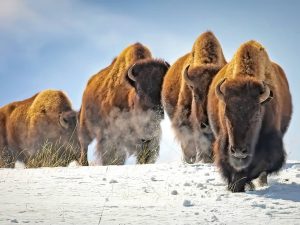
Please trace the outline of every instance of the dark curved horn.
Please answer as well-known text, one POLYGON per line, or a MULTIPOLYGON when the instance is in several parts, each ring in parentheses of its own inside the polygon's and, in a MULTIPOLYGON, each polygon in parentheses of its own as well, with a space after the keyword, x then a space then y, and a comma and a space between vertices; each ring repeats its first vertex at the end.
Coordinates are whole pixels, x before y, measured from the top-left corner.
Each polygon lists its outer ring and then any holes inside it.
POLYGON ((190 66, 191 65, 187 65, 184 70, 184 75, 183 73, 184 79, 188 85, 192 86, 193 84, 192 80, 190 78, 188 75, 188 70, 190 66))
POLYGON ((263 103, 264 102, 270 97, 271 91, 268 85, 263 82, 264 88, 264 92, 260 95, 259 100, 260 103, 263 103))
POLYGON ((133 66, 132 65, 128 71, 128 78, 133 81, 135 82, 136 80, 134 74, 133 76, 133 71, 132 71, 134 66, 136 65, 134 63, 133 66))
POLYGON ((170 64, 166 61, 164 61, 164 64, 169 68, 170 68, 170 64))
POLYGON ((223 102, 224 100, 224 95, 221 90, 221 85, 225 82, 226 78, 223 78, 218 84, 216 87, 215 92, 218 98, 222 100, 223 102))
POLYGON ((62 112, 59 116, 59 120, 60 124, 64 129, 68 129, 69 127, 68 121, 65 119, 63 114, 62 112))

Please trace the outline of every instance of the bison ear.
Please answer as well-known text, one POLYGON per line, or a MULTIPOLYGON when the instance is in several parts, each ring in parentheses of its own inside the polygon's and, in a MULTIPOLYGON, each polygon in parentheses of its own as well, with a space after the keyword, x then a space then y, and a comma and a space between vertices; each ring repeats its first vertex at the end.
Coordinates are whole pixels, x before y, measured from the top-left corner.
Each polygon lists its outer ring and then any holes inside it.
POLYGON ((170 64, 166 61, 164 61, 164 63, 168 70, 170 68, 170 64))
POLYGON ((134 72, 134 68, 135 64, 129 68, 128 71, 125 76, 126 81, 133 87, 136 87, 135 83, 136 81, 136 74, 134 72))
POLYGON ((59 120, 60 124, 64 129, 68 129, 73 125, 77 123, 77 113, 74 111, 68 111, 66 112, 62 112, 59 116, 59 120))

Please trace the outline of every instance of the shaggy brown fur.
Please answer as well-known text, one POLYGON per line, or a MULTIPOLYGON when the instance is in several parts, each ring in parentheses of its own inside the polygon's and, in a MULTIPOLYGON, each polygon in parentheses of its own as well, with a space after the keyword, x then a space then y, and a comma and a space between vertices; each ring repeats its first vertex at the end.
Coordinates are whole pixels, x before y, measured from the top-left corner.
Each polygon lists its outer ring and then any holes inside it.
POLYGON ((73 154, 79 159, 79 143, 76 132, 76 112, 72 110, 70 101, 62 91, 47 90, 39 93, 28 99, 21 101, 11 103, 1 108, 0 109, 0 164, 4 167, 14 167, 16 160, 21 160, 26 164, 27 159, 35 155, 38 151, 42 149, 42 145, 46 142, 56 143, 59 142, 61 147, 60 151, 73 150, 78 150, 73 154))
POLYGON ((88 165, 87 158, 87 150, 88 146, 93 139, 97 138, 97 152, 103 165, 112 164, 124 164, 127 156, 133 154, 137 155, 138 163, 150 163, 155 161, 158 155, 160 136, 160 122, 163 117, 163 112, 160 95, 163 78, 169 66, 166 62, 153 59, 149 50, 144 46, 139 43, 137 43, 128 47, 106 68, 102 70, 91 78, 88 83, 83 95, 82 104, 80 112, 80 137, 82 154, 81 161, 81 165, 88 165), (129 75, 131 70, 132 76, 129 75))
POLYGON ((162 92, 162 99, 164 107, 170 118, 178 140, 180 141, 185 161, 192 164, 196 161, 212 162, 211 147, 212 134, 208 122, 206 109, 208 88, 213 78, 216 74, 226 63, 220 44, 212 32, 204 32, 195 42, 192 51, 177 60, 169 70, 164 80, 162 92), (189 64, 186 77, 184 76, 185 70, 189 64))
POLYGON ((240 47, 230 63, 221 70, 214 79, 209 90, 208 103, 208 109, 209 121, 216 138, 214 149, 217 164, 228 183, 228 187, 231 191, 236 192, 244 191, 245 185, 250 182, 261 174, 268 174, 279 171, 285 161, 285 153, 282 140, 290 121, 292 112, 292 106, 291 97, 287 80, 283 70, 276 64, 271 62, 264 48, 258 43, 254 41, 249 41, 240 47))

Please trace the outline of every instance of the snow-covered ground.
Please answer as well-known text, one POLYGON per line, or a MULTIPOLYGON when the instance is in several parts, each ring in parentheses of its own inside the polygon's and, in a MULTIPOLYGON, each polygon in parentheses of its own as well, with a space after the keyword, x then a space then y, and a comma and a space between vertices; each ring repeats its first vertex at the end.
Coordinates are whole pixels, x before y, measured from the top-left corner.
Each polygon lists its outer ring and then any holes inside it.
POLYGON ((0 169, 0 224, 90 224, 188 224, 279 224, 283 225, 294 224, 300 224, 300 163, 288 163, 279 175, 273 176, 269 179, 269 186, 244 193, 231 193, 227 191, 224 183, 220 177, 215 166, 211 165, 185 165, 181 163, 171 163, 169 164, 112 166, 104 167, 100 166, 57 168, 25 169, 0 169))

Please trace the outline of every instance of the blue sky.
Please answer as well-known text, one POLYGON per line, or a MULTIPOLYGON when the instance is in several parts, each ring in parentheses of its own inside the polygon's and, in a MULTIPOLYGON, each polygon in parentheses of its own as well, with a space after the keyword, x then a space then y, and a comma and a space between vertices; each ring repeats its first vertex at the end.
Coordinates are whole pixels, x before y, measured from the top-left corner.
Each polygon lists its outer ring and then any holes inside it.
POLYGON ((82 93, 89 77, 105 66, 128 45, 138 41, 148 46, 152 50, 154 57, 163 58, 172 63, 179 57, 191 50, 194 41, 203 31, 212 30, 220 41, 226 58, 229 61, 238 47, 244 42, 254 38, 265 46, 271 59, 281 65, 287 74, 293 98, 294 112, 291 126, 285 138, 286 149, 289 159, 295 159, 300 160, 300 135, 298 130, 300 123, 300 108, 299 104, 300 92, 300 77, 297 67, 300 63, 298 55, 300 51, 299 43, 300 37, 300 1, 280 1, 276 0, 254 1, 163 1, 156 0, 150 1, 138 1, 46 0, 41 1, 31 0, 0 0, 0 106, 16 100, 27 98, 44 89, 60 89, 65 91, 71 99, 76 110, 80 107, 82 93))

